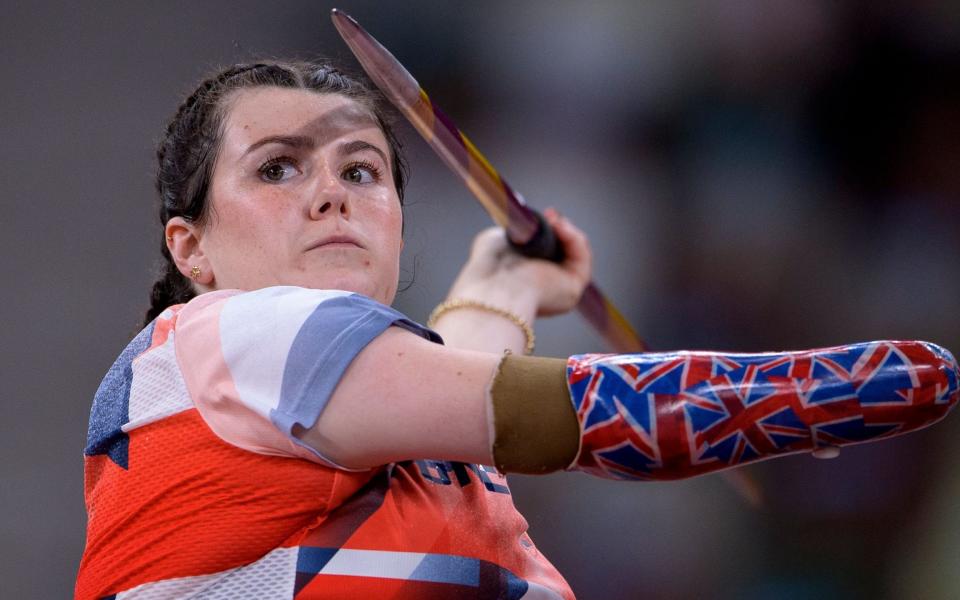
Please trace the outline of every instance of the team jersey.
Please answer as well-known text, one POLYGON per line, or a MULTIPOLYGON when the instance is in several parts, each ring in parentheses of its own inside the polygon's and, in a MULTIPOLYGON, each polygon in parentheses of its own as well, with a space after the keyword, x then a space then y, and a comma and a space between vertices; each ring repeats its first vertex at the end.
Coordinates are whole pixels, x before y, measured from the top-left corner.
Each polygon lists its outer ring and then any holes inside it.
POLYGON ((275 599, 368 598, 573 598, 569 585, 529 539, 526 522, 514 507, 506 479, 492 467, 436 460, 407 461, 362 471, 340 468, 292 433, 313 426, 354 356, 391 325, 440 343, 439 336, 392 309, 363 296, 346 292, 277 287, 250 292, 222 291, 209 293, 167 310, 134 338, 106 375, 95 396, 85 452, 85 499, 88 516, 87 540, 74 593, 77 599, 172 598, 275 599))

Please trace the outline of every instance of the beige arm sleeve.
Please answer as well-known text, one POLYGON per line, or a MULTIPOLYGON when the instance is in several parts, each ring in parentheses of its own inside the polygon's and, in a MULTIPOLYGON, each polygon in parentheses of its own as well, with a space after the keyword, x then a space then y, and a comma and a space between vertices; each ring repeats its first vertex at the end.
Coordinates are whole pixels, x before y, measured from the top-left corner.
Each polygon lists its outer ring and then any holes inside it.
POLYGON ((502 359, 493 380, 490 391, 494 435, 492 449, 496 467, 503 472, 538 474, 564 469, 572 463, 578 453, 580 440, 579 423, 570 398, 566 378, 566 359, 518 356, 508 353, 502 359))

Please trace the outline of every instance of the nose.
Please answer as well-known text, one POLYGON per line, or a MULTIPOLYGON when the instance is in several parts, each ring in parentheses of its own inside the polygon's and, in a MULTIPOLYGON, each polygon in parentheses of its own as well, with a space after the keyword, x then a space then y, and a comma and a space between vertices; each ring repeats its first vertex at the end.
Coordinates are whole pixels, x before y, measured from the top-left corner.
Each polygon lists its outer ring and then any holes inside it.
POLYGON ((348 198, 349 194, 339 182, 332 182, 316 193, 311 201, 309 208, 309 215, 311 219, 317 220, 332 216, 339 216, 344 219, 349 219, 351 212, 351 202, 348 198))

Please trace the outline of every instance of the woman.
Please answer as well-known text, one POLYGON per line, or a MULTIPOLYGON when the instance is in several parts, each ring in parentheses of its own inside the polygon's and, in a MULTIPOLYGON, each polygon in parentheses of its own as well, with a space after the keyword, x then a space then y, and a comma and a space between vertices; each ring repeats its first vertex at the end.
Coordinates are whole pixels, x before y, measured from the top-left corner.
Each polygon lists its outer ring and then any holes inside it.
POLYGON ((180 107, 158 151, 166 271, 155 288, 146 326, 112 366, 95 398, 86 452, 87 545, 77 581, 76 597, 372 598, 389 597, 571 598, 572 590, 526 535, 526 523, 514 507, 502 471, 542 473, 573 465, 605 477, 670 478, 714 470, 772 455, 889 435, 859 402, 910 390, 908 430, 939 419, 957 399, 956 365, 944 350, 922 343, 884 343, 786 356, 790 365, 833 364, 866 382, 852 364, 875 365, 870 381, 888 382, 851 391, 837 383, 839 374, 761 372, 757 356, 699 354, 537 359, 518 356, 533 350, 531 323, 537 315, 561 313, 574 306, 590 276, 590 250, 585 234, 551 210, 546 213, 568 256, 562 265, 520 258, 508 251, 502 233, 492 229, 478 236, 468 262, 427 329, 388 307, 396 293, 402 226, 403 171, 396 142, 369 89, 324 64, 261 64, 233 67, 208 80, 180 107), (740 416, 712 417, 706 392, 696 404, 681 393, 706 386, 716 393, 718 373, 728 379, 741 371, 771 398, 795 397, 798 377, 833 394, 825 399, 845 410, 794 405, 773 415, 782 440, 767 447, 738 434, 710 432, 686 445, 689 429, 669 429, 682 412, 695 424, 728 425, 740 416), (653 439, 644 415, 666 416, 653 439), (827 422, 844 428, 813 431, 827 422), (659 368, 653 384, 640 381, 659 368))

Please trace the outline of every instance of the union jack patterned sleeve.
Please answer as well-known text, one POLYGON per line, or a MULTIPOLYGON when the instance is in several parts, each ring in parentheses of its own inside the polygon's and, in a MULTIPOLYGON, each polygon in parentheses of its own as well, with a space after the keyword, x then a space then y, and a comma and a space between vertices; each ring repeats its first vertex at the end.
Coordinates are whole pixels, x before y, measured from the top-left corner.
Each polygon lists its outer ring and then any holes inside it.
POLYGON ((780 353, 736 354, 709 352, 684 352, 625 355, 578 355, 569 358, 567 370, 569 388, 581 429, 581 449, 571 468, 607 478, 634 480, 669 480, 689 477, 790 453, 878 440, 922 428, 942 419, 958 401, 958 366, 953 356, 945 349, 927 342, 878 341, 823 349, 780 353))

